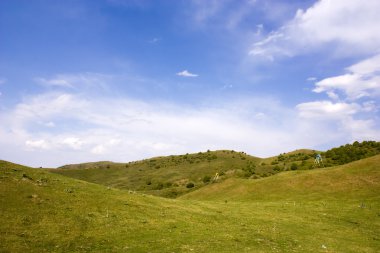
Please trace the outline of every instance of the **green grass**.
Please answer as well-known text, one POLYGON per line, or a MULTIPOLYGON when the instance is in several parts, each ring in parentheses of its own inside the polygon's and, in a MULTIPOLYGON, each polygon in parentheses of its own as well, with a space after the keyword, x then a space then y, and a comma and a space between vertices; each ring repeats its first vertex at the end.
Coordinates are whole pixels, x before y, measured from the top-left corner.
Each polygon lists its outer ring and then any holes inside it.
POLYGON ((379 177, 380 155, 343 166, 319 170, 286 172, 258 180, 244 179, 229 179, 223 182, 209 185, 175 200, 134 193, 74 179, 39 169, 33 169, 5 162, 0 162, 0 252, 380 252, 380 222, 379 177), (212 191, 216 186, 219 191, 212 191))
POLYGON ((141 161, 128 163, 120 163, 104 162, 70 165, 64 166, 58 169, 51 170, 51 172, 91 182, 122 189, 139 191, 144 193, 161 196, 174 198, 193 190, 208 184, 202 181, 206 177, 213 178, 217 172, 221 175, 220 180, 232 177, 241 176, 245 167, 249 164, 259 164, 260 158, 250 156, 241 152, 222 150, 224 151, 214 151, 176 156, 158 157, 141 161), (185 186, 190 182, 194 183, 195 187, 190 189, 185 186))
POLYGON ((220 183, 215 183, 203 188, 183 196, 182 199, 213 200, 237 200, 241 201, 272 200, 276 201, 286 199, 292 200, 296 199, 321 200, 327 198, 348 199, 353 198, 357 199, 362 198, 372 198, 379 199, 375 193, 380 193, 380 155, 379 155, 340 166, 303 171, 293 171, 283 172, 274 176, 256 180, 249 180, 232 178, 220 183))
POLYGON ((205 177, 213 178, 217 172, 220 174, 220 181, 230 178, 258 178, 267 177, 285 170, 290 170, 291 164, 296 163, 300 169, 308 169, 312 167, 315 152, 310 150, 299 150, 283 155, 284 160, 278 161, 278 156, 264 159, 251 156, 241 152, 222 150, 220 151, 214 151, 176 156, 160 157, 129 163, 122 163, 102 162, 68 165, 62 167, 58 169, 51 170, 51 172, 95 183, 122 189, 133 190, 153 195, 174 198, 208 185, 205 181, 205 177), (195 184, 195 188, 187 188, 186 185, 191 182, 195 184))

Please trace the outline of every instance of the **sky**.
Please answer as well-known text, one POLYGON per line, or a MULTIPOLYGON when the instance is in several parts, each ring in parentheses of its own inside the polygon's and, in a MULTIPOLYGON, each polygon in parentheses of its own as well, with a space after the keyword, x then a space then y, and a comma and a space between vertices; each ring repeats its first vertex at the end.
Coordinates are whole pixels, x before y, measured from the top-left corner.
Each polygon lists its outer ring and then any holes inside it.
POLYGON ((267 157, 302 148, 324 150, 355 141, 371 140, 380 141, 380 18, 380 0, 287 0, 177 0, 0 0, 0 159, 37 167, 57 167, 65 164, 106 160, 118 162, 126 162, 158 156, 190 153, 210 150, 231 149, 262 157, 267 157))

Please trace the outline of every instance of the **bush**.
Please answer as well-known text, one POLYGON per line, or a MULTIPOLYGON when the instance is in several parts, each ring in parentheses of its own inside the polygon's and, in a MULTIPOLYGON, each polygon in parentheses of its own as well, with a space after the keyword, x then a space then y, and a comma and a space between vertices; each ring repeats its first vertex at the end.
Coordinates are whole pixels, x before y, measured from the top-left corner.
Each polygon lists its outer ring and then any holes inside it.
POLYGON ((188 188, 193 188, 195 186, 194 183, 190 182, 185 186, 188 188))
POLYGON ((291 166, 291 170, 297 170, 298 169, 298 165, 296 163, 292 163, 291 166))
POLYGON ((206 183, 210 182, 211 178, 210 176, 204 176, 202 181, 205 183, 206 183))

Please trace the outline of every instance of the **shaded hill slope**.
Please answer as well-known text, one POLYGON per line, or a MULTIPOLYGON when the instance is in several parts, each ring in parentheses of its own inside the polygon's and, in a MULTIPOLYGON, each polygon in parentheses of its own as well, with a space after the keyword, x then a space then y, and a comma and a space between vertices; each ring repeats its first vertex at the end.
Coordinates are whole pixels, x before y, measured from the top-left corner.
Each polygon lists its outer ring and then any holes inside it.
POLYGON ((378 198, 380 194, 380 155, 368 158, 340 166, 304 171, 295 171, 283 172, 274 176, 257 180, 229 179, 220 183, 215 183, 181 197, 184 199, 211 200, 281 200, 302 199, 347 198, 378 198))

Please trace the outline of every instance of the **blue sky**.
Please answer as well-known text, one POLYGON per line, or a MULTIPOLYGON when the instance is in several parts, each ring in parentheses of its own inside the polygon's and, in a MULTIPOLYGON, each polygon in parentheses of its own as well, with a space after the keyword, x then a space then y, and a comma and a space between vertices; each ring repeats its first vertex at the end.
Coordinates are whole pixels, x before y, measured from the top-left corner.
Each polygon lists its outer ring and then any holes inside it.
POLYGON ((51 0, 2 0, 0 7, 0 158, 33 166, 58 166, 68 163, 104 160, 124 162, 156 156, 222 149, 233 149, 264 157, 300 148, 325 149, 357 140, 380 140, 379 100, 380 90, 380 22, 377 16, 380 11, 380 1, 351 1, 209 0, 168 1, 132 0, 57 1, 51 0))

